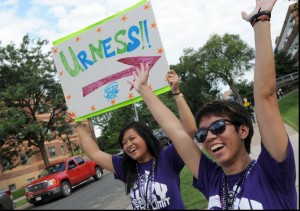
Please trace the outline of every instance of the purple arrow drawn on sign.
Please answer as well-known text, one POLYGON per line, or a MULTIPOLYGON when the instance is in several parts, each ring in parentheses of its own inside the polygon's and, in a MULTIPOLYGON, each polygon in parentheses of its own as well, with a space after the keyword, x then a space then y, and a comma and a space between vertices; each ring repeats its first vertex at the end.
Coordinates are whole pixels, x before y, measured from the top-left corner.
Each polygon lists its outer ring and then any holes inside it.
POLYGON ((129 65, 133 66, 129 68, 120 72, 114 74, 101 79, 86 86, 82 88, 83 93, 83 97, 84 97, 93 92, 100 87, 106 84, 119 79, 129 76, 133 75, 133 72, 137 70, 135 69, 140 66, 140 63, 148 63, 150 71, 151 69, 161 56, 150 56, 146 57, 131 57, 123 58, 116 61, 129 65))

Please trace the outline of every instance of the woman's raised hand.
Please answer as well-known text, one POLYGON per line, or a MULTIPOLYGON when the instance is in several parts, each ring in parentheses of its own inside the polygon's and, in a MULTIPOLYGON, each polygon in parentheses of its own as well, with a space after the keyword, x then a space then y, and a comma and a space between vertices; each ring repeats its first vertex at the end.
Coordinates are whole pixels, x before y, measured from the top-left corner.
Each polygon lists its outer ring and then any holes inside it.
POLYGON ((174 93, 178 93, 180 92, 179 85, 179 79, 178 75, 175 71, 171 69, 171 70, 168 71, 168 83, 170 84, 171 90, 174 95, 174 93))
POLYGON ((127 82, 133 86, 136 90, 136 91, 140 93, 141 89, 144 86, 149 87, 147 86, 147 82, 149 75, 149 65, 147 64, 141 63, 139 69, 138 67, 134 73, 133 71, 134 80, 132 81, 127 80, 127 82))

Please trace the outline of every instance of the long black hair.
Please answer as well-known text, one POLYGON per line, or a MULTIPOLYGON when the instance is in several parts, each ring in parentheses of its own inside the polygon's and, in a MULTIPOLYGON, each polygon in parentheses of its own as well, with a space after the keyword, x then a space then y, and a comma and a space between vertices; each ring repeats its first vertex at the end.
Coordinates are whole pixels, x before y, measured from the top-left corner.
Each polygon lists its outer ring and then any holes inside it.
POLYGON ((197 126, 198 128, 202 117, 213 116, 217 116, 226 117, 228 118, 236 124, 235 129, 238 133, 239 126, 243 124, 247 126, 249 129, 249 133, 247 137, 245 138, 244 143, 247 152, 250 154, 250 150, 251 140, 253 136, 254 132, 251 117, 249 113, 243 105, 235 101, 229 100, 217 100, 206 104, 201 107, 198 111, 195 117, 197 126))
MULTIPOLYGON (((124 133, 129 129, 134 129, 142 138, 145 142, 147 147, 147 149, 150 153, 156 160, 158 163, 159 157, 159 155, 162 149, 160 144, 158 140, 154 135, 152 130, 142 121, 136 121, 138 122, 133 121, 135 122, 130 122, 125 124, 121 130, 118 139, 119 144, 123 148, 122 140, 123 140, 124 133)), ((123 157, 122 161, 123 167, 123 174, 126 179, 125 185, 126 187, 126 194, 129 194, 131 189, 133 186, 135 181, 137 180, 138 176, 136 167, 137 161, 128 156, 126 153, 123 153, 123 157)))

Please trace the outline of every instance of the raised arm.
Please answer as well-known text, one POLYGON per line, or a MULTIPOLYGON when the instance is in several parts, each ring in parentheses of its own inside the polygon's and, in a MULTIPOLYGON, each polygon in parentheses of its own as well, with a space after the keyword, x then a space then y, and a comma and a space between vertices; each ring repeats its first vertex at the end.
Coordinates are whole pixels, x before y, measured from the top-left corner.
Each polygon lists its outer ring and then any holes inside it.
POLYGON ((183 93, 181 93, 179 86, 179 79, 178 75, 174 70, 170 70, 169 72, 168 70, 168 81, 171 87, 171 90, 174 98, 176 102, 181 122, 184 129, 190 136, 193 140, 195 133, 197 129, 195 120, 194 116, 189 107, 184 97, 183 93))
MULTIPOLYGON (((276 93, 276 78, 274 58, 271 39, 270 28, 270 21, 264 20, 266 21, 252 21, 254 25, 253 24, 255 39, 255 47, 256 53, 255 58, 254 81, 254 95, 256 116, 259 129, 263 144, 274 159, 279 162, 284 160, 287 155, 287 150, 288 138, 281 116, 278 105, 276 93)), ((250 19, 259 12, 266 13, 267 10, 271 12, 276 0, 256 0, 256 6, 254 11, 250 14, 242 12, 242 16, 247 22, 256 19, 254 18, 250 19)), ((262 15, 256 18, 263 20, 268 18, 268 15, 262 15)))
POLYGON ((177 151, 181 157, 192 173, 194 177, 198 178, 198 170, 201 154, 200 150, 193 140, 185 131, 182 125, 178 119, 159 99, 148 87, 147 82, 149 74, 149 65, 140 64, 140 69, 133 73, 134 77, 134 81, 128 81, 140 94, 151 112, 153 116, 158 123, 166 133, 167 135, 172 141, 177 151))
POLYGON ((111 155, 100 150, 98 146, 91 136, 88 131, 88 126, 83 123, 80 123, 75 129, 75 133, 76 131, 79 136, 80 142, 83 150, 88 156, 88 157, 94 161, 103 168, 108 170, 112 172, 113 174, 115 171, 112 162, 112 155, 111 155))

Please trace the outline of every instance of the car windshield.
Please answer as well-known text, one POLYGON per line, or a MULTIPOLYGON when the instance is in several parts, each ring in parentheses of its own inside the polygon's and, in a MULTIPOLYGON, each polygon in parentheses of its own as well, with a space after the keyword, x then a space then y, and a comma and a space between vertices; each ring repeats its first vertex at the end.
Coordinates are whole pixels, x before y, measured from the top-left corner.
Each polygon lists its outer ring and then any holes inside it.
POLYGON ((62 163, 57 163, 57 164, 46 167, 42 172, 40 176, 42 177, 48 175, 53 174, 59 172, 61 172, 65 170, 65 162, 60 162, 62 163))

